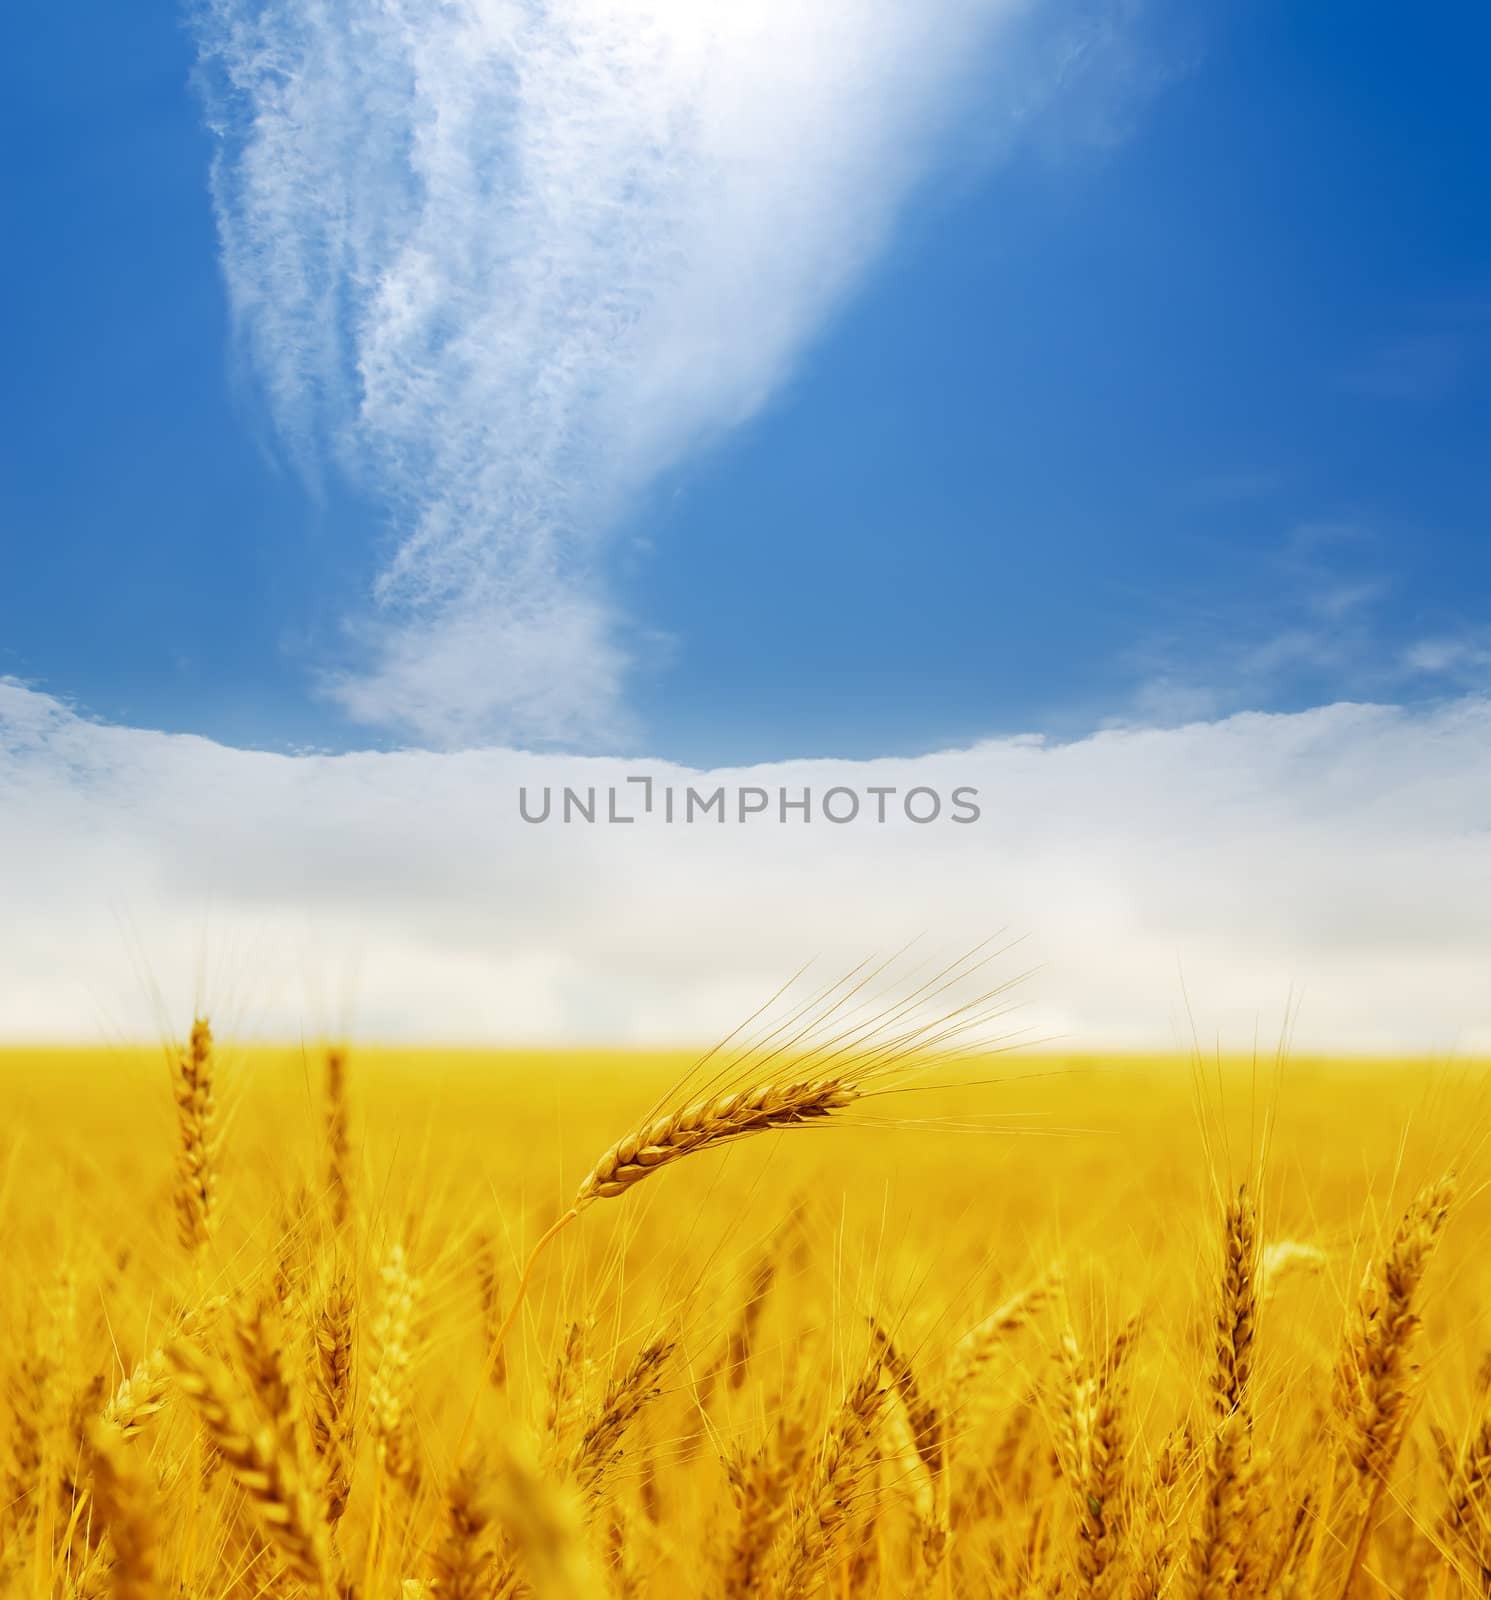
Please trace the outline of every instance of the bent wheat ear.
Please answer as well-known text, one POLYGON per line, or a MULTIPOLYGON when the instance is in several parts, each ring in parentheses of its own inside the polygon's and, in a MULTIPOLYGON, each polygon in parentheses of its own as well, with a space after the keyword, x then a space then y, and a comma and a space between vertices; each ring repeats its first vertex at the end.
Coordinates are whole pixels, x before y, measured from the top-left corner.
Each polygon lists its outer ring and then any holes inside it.
POLYGON ((763 1084, 696 1103, 656 1120, 624 1138, 604 1154, 580 1186, 573 1207, 578 1210, 599 1199, 618 1197, 654 1171, 693 1153, 762 1132, 814 1123, 853 1103, 861 1094, 856 1085, 835 1076, 806 1082, 763 1084))
MULTIPOLYGON (((621 1196, 654 1171, 697 1152, 730 1143, 753 1134, 814 1124, 853 1103, 862 1093, 857 1083, 842 1076, 794 1082, 763 1084, 694 1103, 649 1123, 608 1149, 581 1184, 570 1210, 561 1215, 534 1244, 506 1314, 490 1343, 483 1377, 488 1381, 501 1359, 506 1337, 517 1316, 536 1261, 546 1246, 588 1206, 599 1200, 621 1196)), ((474 1402, 462 1437, 461 1450, 467 1445, 476 1412, 474 1402)))
MULTIPOLYGON (((946 1059, 953 1043, 970 1037, 1000 1011, 987 1008, 1004 986, 969 1003, 944 1008, 943 996, 982 967, 989 956, 956 962, 867 1018, 850 1003, 866 981, 857 970, 739 1050, 727 1049, 714 1083, 730 1071, 737 1082, 774 1061, 802 1076, 780 1076, 694 1101, 645 1123, 605 1152, 580 1184, 570 1207, 536 1241, 516 1285, 506 1314, 491 1341, 483 1371, 484 1384, 499 1365, 507 1336, 517 1317, 537 1260, 549 1243, 592 1203, 622 1196, 654 1171, 696 1153, 760 1133, 819 1124, 863 1098, 870 1086, 911 1072, 914 1062, 946 1059), (916 1011, 933 1006, 939 1014, 919 1021, 916 1011)), ((469 1443, 478 1402, 473 1400, 457 1451, 458 1460, 469 1443)))

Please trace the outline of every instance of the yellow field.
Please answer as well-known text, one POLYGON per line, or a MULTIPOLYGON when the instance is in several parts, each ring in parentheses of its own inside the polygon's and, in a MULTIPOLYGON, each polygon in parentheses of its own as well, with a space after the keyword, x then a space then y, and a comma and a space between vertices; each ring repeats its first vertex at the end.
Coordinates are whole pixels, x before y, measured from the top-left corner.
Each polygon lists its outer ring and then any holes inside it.
POLYGON ((699 1149, 580 1211, 539 1255, 504 1347, 487 1360, 530 1248, 604 1150, 637 1125, 688 1063, 678 1057, 352 1052, 331 1088, 324 1049, 205 1049, 197 1060, 154 1052, 0 1054, 7 1112, 0 1148, 6 1422, 0 1460, 5 1593, 206 1596, 326 1591, 369 1596, 622 1595, 1483 1595, 1491 1559, 1491 1234, 1482 1182, 1482 1075, 1465 1066, 1291 1062, 1281 1080, 1239 1064, 1199 1077, 1189 1063, 1011 1054, 971 1075, 1005 1081, 864 1099, 810 1125, 699 1149))

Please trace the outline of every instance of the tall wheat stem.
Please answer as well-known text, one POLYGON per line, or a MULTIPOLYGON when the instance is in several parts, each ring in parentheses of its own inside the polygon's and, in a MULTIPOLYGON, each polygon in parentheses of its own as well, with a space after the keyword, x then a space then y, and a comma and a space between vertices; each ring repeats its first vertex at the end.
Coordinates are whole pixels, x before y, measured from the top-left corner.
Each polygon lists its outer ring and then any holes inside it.
POLYGON ((455 1454, 456 1470, 463 1463, 469 1445, 481 1394, 489 1385, 498 1360, 504 1348, 506 1339, 518 1315, 539 1256, 558 1234, 580 1214, 576 1205, 559 1217, 537 1240, 531 1251, 515 1287, 509 1307, 489 1346, 476 1391, 467 1415, 455 1454))

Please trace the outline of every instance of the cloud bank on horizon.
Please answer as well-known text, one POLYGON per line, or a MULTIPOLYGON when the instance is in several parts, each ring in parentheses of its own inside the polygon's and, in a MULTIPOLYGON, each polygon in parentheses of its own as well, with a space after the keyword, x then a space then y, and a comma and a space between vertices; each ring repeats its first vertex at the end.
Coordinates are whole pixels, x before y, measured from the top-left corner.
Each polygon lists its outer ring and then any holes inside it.
POLYGON ((351 718, 435 745, 510 743, 608 748, 624 734, 628 644, 603 580, 604 539, 641 490, 690 451, 757 412, 875 254, 975 73, 1011 88, 1006 116, 1017 121, 1114 29, 1106 15, 1086 34, 1070 15, 1037 46, 1030 21, 1045 11, 1009 0, 830 0, 708 7, 691 0, 391 0, 378 6, 306 4, 301 0, 198 0, 195 13, 208 118, 219 142, 213 185, 223 267, 238 331, 282 431, 311 476, 329 456, 386 511, 395 536, 376 575, 374 610, 348 624, 361 663, 326 684, 351 718))
POLYGON ((1040 963, 1014 1024, 1074 1047, 1167 1046, 1187 1039, 1186 1000, 1202 1041, 1269 1046, 1295 993, 1300 1047, 1491 1053, 1491 826, 1491 700, 1474 695, 1427 712, 1345 703, 1294 714, 1249 713, 1170 729, 1111 729, 1065 745, 1010 738, 908 760, 791 762, 707 775, 654 763, 501 750, 285 756, 87 721, 53 698, 0 679, 0 982, 9 1036, 148 1038, 202 1001, 230 1025, 288 1038, 340 1028, 362 1037, 524 1041, 699 1042, 728 1032, 807 958, 829 972, 893 950, 924 928, 946 954, 1004 928, 1028 938, 1003 973, 1040 963), (982 811, 978 824, 855 823, 527 824, 518 817, 518 788, 621 784, 641 767, 662 783, 769 787, 976 786, 982 811))

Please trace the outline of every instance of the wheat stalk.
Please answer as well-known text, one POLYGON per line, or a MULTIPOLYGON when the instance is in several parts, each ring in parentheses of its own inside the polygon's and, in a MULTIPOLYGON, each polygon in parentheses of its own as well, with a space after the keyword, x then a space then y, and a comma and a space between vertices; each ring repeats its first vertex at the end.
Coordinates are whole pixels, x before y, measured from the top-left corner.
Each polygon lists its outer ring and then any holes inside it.
POLYGON ((1215 1360, 1210 1380, 1214 1409, 1219 1422, 1236 1411, 1243 1413, 1246 1423, 1249 1417, 1252 1356, 1258 1295, 1259 1245, 1256 1210, 1245 1185, 1224 1209, 1223 1234, 1223 1263, 1215 1326, 1215 1360))
MULTIPOLYGON (((526 1592, 536 1600, 594 1600, 606 1593, 595 1572, 585 1545, 583 1518, 575 1494, 564 1481, 546 1478, 539 1470, 529 1450, 516 1439, 509 1439, 498 1453, 492 1480, 495 1508, 526 1579, 526 1592)), ((516 1570, 508 1569, 495 1590, 500 1600, 517 1591, 516 1570)))
POLYGON ((283 1422, 263 1416, 239 1389, 226 1365, 180 1340, 167 1351, 179 1386, 196 1410, 202 1426, 244 1494, 264 1536, 278 1554, 288 1574, 304 1583, 324 1588, 327 1581, 327 1552, 324 1526, 283 1422))
POLYGON ((788 1511, 788 1492, 801 1473, 808 1437, 800 1416, 791 1411, 781 1418, 770 1436, 748 1457, 725 1456, 723 1464, 737 1512, 736 1525, 722 1566, 722 1593, 733 1596, 754 1596, 766 1576, 767 1564, 788 1511))
POLYGON ((1483 1590, 1491 1585, 1491 1413, 1486 1413, 1459 1451, 1450 1454, 1446 1501, 1438 1526, 1440 1540, 1446 1545, 1458 1546, 1469 1555, 1478 1573, 1483 1590))
POLYGON ((1256 1210, 1246 1185, 1223 1208, 1221 1273, 1214 1317, 1213 1357, 1208 1377, 1213 1425, 1204 1451, 1202 1492, 1191 1554, 1192 1580, 1197 1600, 1213 1600, 1245 1587, 1250 1559, 1247 1536, 1256 1512, 1258 1473, 1251 1446, 1251 1384, 1260 1256, 1256 1210))
MULTIPOLYGON (((477 1283, 482 1313, 482 1326, 487 1348, 491 1350, 496 1340, 497 1332, 503 1322, 503 1311, 501 1301, 501 1283, 494 1242, 489 1234, 482 1234, 477 1241, 477 1283)), ((499 1391, 506 1384, 507 1368, 505 1353, 499 1347, 491 1365, 489 1380, 499 1391)))
POLYGON ((642 1346, 626 1369, 610 1381, 597 1414, 591 1420, 572 1454, 570 1469, 587 1507, 593 1502, 605 1476, 619 1458, 627 1432, 645 1405, 658 1395, 660 1372, 674 1349, 674 1340, 659 1337, 642 1346))
POLYGON ((161 1592, 158 1568, 157 1524, 151 1483, 117 1428, 96 1421, 88 1431, 88 1450, 93 1496, 99 1519, 108 1532, 114 1555, 109 1588, 115 1600, 155 1600, 161 1592))
POLYGON ((370 1330, 376 1354, 368 1390, 368 1425, 378 1458, 391 1478, 405 1478, 411 1466, 405 1423, 413 1353, 415 1309, 423 1286, 410 1270, 404 1246, 396 1241, 388 1250, 380 1273, 380 1308, 370 1330))
POLYGON ((812 1464, 811 1476, 792 1516, 776 1588, 777 1600, 797 1600, 809 1593, 817 1573, 832 1561, 840 1544, 842 1532, 850 1516, 865 1460, 883 1414, 887 1391, 881 1385, 881 1364, 878 1351, 832 1418, 812 1464))
POLYGON ((1060 1269, 1052 1268, 1043 1278, 1007 1299, 988 1316, 963 1335, 955 1348, 947 1384, 949 1409, 959 1410, 969 1392, 980 1380, 998 1352, 1010 1336, 1027 1326, 1054 1298, 1061 1285, 1060 1269))
POLYGON ((353 1358, 356 1324, 356 1302, 351 1276, 339 1271, 332 1279, 314 1322, 315 1360, 312 1388, 312 1436, 316 1454, 321 1463, 327 1522, 334 1524, 342 1518, 350 1492, 354 1422, 353 1385, 353 1358))
POLYGON ((216 1117, 213 1040, 210 1024, 204 1017, 193 1021, 187 1048, 177 1058, 175 1095, 180 1143, 175 1194, 178 1231, 183 1248, 190 1252, 199 1251, 210 1241, 216 1222, 217 1170, 216 1117))
POLYGON ((327 1050, 325 1060, 326 1105, 325 1109, 327 1185, 333 1224, 338 1230, 346 1225, 351 1213, 351 1163, 346 1051, 334 1045, 327 1050))
POLYGON ((1070 1325, 1064 1332, 1056 1353, 1065 1378, 1057 1434, 1063 1472, 1070 1482, 1077 1508, 1077 1543, 1075 1565, 1079 1591, 1091 1600, 1106 1600, 1116 1576, 1116 1559, 1123 1532, 1126 1442, 1123 1425, 1124 1374, 1140 1325, 1135 1317, 1118 1330, 1100 1363, 1085 1359, 1070 1325))
POLYGON ((1421 1321, 1417 1308, 1418 1292, 1448 1215, 1457 1185, 1452 1174, 1421 1187, 1400 1220, 1382 1260, 1369 1269, 1353 1311, 1335 1378, 1335 1402, 1343 1423, 1345 1459, 1364 1504, 1346 1564, 1341 1600, 1350 1595, 1370 1542, 1378 1508, 1401 1443, 1413 1392, 1412 1350, 1421 1321))
POLYGON ((944 1559, 949 1531, 946 1495, 945 1423, 937 1408, 927 1397, 906 1354, 878 1322, 871 1321, 872 1346, 899 1399, 914 1450, 926 1478, 930 1504, 920 1519, 920 1547, 927 1574, 933 1574, 944 1559))
POLYGON ((431 1578, 439 1600, 483 1600, 492 1593, 492 1556, 487 1544, 492 1512, 486 1500, 483 1484, 485 1474, 479 1466, 467 1463, 452 1475, 445 1496, 445 1532, 431 1558, 431 1578))

